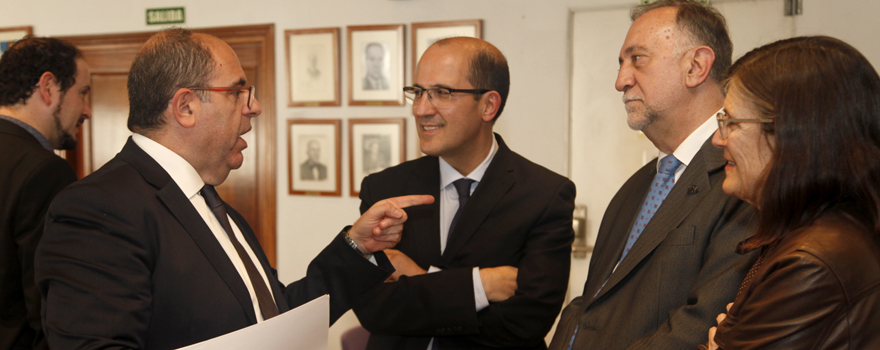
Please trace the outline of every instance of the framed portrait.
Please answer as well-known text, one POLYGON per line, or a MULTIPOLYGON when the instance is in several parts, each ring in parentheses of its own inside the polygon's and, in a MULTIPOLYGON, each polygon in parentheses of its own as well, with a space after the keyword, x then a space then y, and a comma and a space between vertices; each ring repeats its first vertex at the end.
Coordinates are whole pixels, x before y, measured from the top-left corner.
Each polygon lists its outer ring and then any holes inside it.
POLYGON ((402 90, 404 83, 404 25, 375 25, 373 26, 352 26, 347 28, 348 54, 349 105, 372 106, 399 106, 404 104, 404 98, 402 90))
POLYGON ((406 160, 405 143, 405 118, 388 118, 384 119, 349 119, 350 177, 350 195, 354 197, 359 196, 361 181, 368 175, 402 163, 406 160))
POLYGON ((288 77, 288 107, 294 107, 307 106, 311 107, 324 106, 339 106, 341 101, 340 84, 339 43, 339 28, 315 28, 317 29, 285 30, 288 77))
POLYGON ((432 22, 412 23, 411 27, 412 33, 412 59, 413 79, 415 79, 415 74, 418 62, 424 52, 435 42, 444 38, 457 37, 461 36, 478 38, 482 39, 482 20, 478 19, 474 20, 449 21, 441 22, 432 22))
POLYGON ((297 195, 341 196, 341 139, 340 120, 290 119, 287 124, 288 128, 288 161, 289 193, 297 195))
POLYGON ((32 34, 32 26, 25 26, 21 27, 0 28, 0 58, 2 55, 9 47, 12 44, 16 41, 21 39, 28 35, 32 34))

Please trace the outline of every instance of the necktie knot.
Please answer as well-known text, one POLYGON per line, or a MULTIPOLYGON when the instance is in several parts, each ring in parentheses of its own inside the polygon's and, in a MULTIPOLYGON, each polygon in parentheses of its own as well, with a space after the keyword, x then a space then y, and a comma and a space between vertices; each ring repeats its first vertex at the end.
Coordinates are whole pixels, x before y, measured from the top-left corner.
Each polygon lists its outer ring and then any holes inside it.
MULTIPOLYGON (((473 183, 477 181, 465 178, 461 178, 453 182, 453 184, 458 192, 458 196, 459 206, 454 215, 450 225, 449 232, 449 236, 450 238, 453 231, 462 212, 464 207, 470 196, 470 188, 473 183)), ((450 239, 448 237, 447 241, 450 239)))
POLYGON ((675 156, 671 154, 666 156, 660 160, 659 172, 665 174, 674 174, 676 170, 682 163, 678 159, 674 157, 675 156))
POLYGON ((219 195, 214 186, 206 184, 201 190, 200 192, 206 203, 211 209, 219 208, 223 203, 219 195))
POLYGON ((459 201, 461 206, 463 206, 465 202, 469 199, 470 195, 470 190, 471 184, 475 183, 475 180, 464 178, 454 181, 453 184, 457 190, 459 201))

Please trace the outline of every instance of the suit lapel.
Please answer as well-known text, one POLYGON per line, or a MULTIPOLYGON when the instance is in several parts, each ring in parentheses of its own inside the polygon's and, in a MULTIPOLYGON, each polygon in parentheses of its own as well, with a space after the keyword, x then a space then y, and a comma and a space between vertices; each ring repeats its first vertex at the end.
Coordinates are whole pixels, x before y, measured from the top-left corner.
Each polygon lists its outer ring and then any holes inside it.
POLYGON ((222 247, 199 214, 177 185, 158 163, 147 154, 129 138, 119 155, 142 175, 146 181, 158 188, 157 196, 191 237, 211 264, 239 301, 252 323, 256 323, 256 317, 250 296, 245 285, 237 271, 222 247))
POLYGON ((515 183, 515 168, 511 161, 511 152, 500 137, 496 135, 498 150, 473 194, 466 204, 464 209, 461 213, 454 231, 449 234, 446 247, 442 259, 444 265, 449 265, 457 254, 467 243, 496 205, 515 183))
POLYGON ((443 266, 440 262, 440 235, 439 230, 440 202, 440 182, 439 159, 435 157, 424 157, 424 164, 416 167, 407 181, 405 194, 428 194, 434 196, 435 202, 429 205, 408 209, 409 219, 405 228, 404 239, 412 239, 419 258, 413 257, 416 261, 436 266, 443 266))
MULTIPOLYGON (((717 169, 721 165, 717 162, 719 149, 712 147, 710 139, 704 143, 700 150, 694 157, 661 206, 646 227, 630 251, 611 276, 599 296, 610 290, 626 276, 664 240, 669 232, 677 228, 680 223, 700 204, 702 200, 709 192, 710 185, 709 174, 717 169), (707 163, 707 159, 711 159, 710 163, 707 163)), ((624 237, 624 242, 627 235, 619 235, 624 237)), ((639 210, 641 205, 635 207, 639 210)))
MULTIPOLYGON (((623 191, 627 191, 623 196, 624 203, 615 207, 619 210, 615 213, 608 213, 604 215, 614 215, 614 220, 609 225, 608 231, 611 234, 604 234, 600 236, 609 242, 600 244, 603 249, 596 250, 591 261, 590 272, 583 294, 593 297, 611 275, 621 255, 636 217, 641 208, 641 204, 650 188, 654 174, 656 174, 656 167, 653 167, 653 171, 647 171, 643 168, 637 176, 633 177, 630 183, 623 186, 623 191), (592 265, 593 261, 597 264, 592 265)), ((648 164, 656 165, 656 159, 648 164)), ((609 206, 607 210, 616 209, 609 206)), ((597 242, 597 248, 601 242, 597 242)))

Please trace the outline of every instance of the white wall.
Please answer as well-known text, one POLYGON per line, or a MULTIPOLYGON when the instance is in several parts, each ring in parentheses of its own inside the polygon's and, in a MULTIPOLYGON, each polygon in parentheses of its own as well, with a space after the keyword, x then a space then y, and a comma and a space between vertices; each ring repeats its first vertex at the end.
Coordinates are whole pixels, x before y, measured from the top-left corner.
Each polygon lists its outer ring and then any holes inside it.
MULTIPOLYGON (((145 8, 185 6, 188 27, 208 27, 274 23, 276 30, 276 44, 278 155, 278 267, 282 280, 290 282, 304 275, 308 262, 342 227, 357 219, 359 201, 355 198, 322 198, 287 195, 286 174, 285 121, 291 118, 407 117, 411 114, 406 107, 286 108, 286 85, 283 30, 319 27, 342 27, 349 25, 386 24, 469 19, 484 19, 484 38, 499 47, 509 60, 512 76, 512 87, 508 106, 496 126, 511 148, 536 162, 565 175, 571 174, 571 163, 580 163, 578 159, 570 160, 569 118, 570 68, 569 20, 571 11, 635 4, 638 0, 453 0, 434 1, 422 0, 397 1, 385 0, 262 0, 240 1, 218 0, 85 0, 81 1, 32 0, 30 1, 4 1, 0 27, 31 25, 37 35, 66 35, 134 32, 159 29, 145 24, 145 8)), ((880 2, 869 0, 808 0, 804 7, 805 14, 798 20, 798 34, 824 33, 841 37, 861 49, 874 63, 880 59, 880 48, 862 48, 872 44, 879 25, 872 16, 880 11, 880 2)), ((343 143, 343 193, 348 193, 347 143, 343 143)), ((411 118, 408 122, 409 156, 415 157, 415 136, 411 118)), ((407 26, 406 41, 407 82, 410 82, 409 31, 407 26)), ((332 330, 349 326, 354 321, 348 316, 332 330)), ((589 196, 590 188, 580 188, 580 197, 589 196)), ((346 55, 344 38, 341 53, 346 55)), ((343 88, 348 83, 343 72, 343 88)), ((337 344, 331 333, 331 346, 337 344)))

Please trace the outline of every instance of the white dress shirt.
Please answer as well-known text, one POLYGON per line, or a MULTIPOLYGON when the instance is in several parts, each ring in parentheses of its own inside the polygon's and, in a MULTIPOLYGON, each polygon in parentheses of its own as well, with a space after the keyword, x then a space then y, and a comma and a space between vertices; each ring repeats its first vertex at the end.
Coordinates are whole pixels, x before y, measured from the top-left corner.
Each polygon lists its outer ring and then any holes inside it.
MULTIPOLYGON (((138 146, 158 163, 166 171, 188 199, 215 236, 242 279, 249 293, 256 316, 258 322, 263 322, 263 318, 256 295, 245 267, 241 259, 221 224, 200 194, 200 190, 205 184, 195 169, 182 157, 160 144, 142 135, 136 133, 132 135, 132 139, 138 146)), ((272 289, 265 272, 251 248, 245 239, 236 223, 227 216, 235 236, 246 252, 259 272, 271 295, 272 289)))
MULTIPOLYGON (((698 152, 706 140, 714 134, 717 129, 718 124, 714 114, 687 137, 676 149, 673 154, 682 164, 676 171, 674 176, 676 184, 682 174, 698 152)), ((659 151, 657 166, 659 173, 660 160, 668 154, 659 151)))
MULTIPOLYGON (((462 178, 466 178, 476 181, 471 184, 470 191, 472 195, 480 182, 498 149, 497 142, 493 136, 493 142, 489 153, 482 163, 469 174, 462 175, 444 160, 439 157, 440 175, 440 235, 441 255, 445 250, 452 220, 459 207, 459 196, 453 182, 462 178)), ((477 312, 488 306, 489 302, 483 287, 479 271, 479 267, 473 267, 472 272, 476 310, 477 312)), ((430 273, 441 271, 438 267, 431 266, 427 272, 430 273)), ((428 350, 432 349, 433 337, 428 345, 428 350)))

